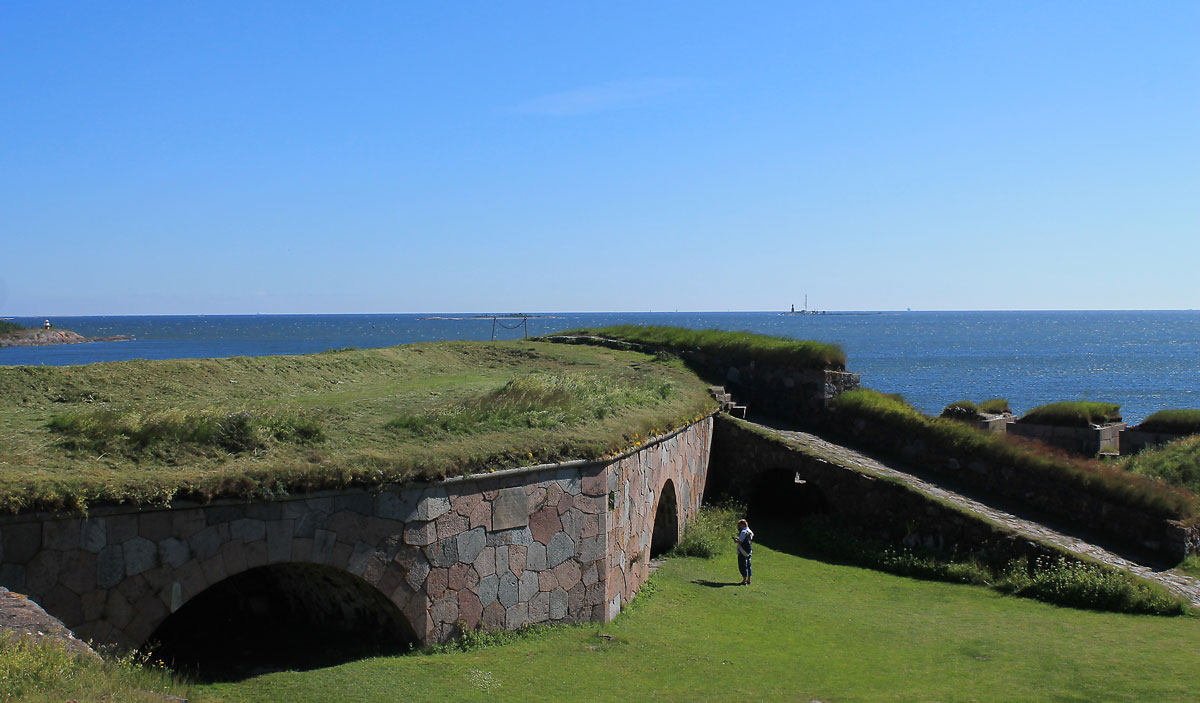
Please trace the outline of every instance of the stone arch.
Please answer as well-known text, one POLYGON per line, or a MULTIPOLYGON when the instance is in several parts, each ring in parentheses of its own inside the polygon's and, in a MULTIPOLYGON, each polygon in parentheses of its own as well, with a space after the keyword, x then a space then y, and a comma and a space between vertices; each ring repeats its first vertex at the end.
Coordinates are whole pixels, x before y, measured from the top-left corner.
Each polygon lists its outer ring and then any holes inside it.
POLYGON ((674 547, 679 542, 679 505, 674 482, 668 478, 660 488, 658 500, 655 506, 650 552, 652 558, 660 555, 674 547))
POLYGON ((419 634, 394 598, 360 576, 341 568, 312 562, 283 562, 248 568, 205 588, 160 622, 143 646, 173 666, 201 673, 204 677, 235 677, 261 669, 323 666, 363 655, 387 651, 402 651, 420 642, 419 634))
POLYGON ((794 469, 778 467, 764 470, 756 474, 750 481, 746 497, 748 518, 758 520, 792 520, 830 511, 830 505, 822 490, 810 481, 801 480, 794 469))

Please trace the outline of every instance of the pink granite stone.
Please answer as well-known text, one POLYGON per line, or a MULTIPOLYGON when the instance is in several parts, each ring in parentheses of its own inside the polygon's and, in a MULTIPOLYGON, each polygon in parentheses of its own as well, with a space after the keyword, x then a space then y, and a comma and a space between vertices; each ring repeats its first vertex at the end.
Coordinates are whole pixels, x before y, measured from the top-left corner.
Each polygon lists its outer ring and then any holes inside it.
POLYGON ((524 571, 527 560, 527 547, 518 545, 512 545, 509 549, 509 557, 508 559, 510 571, 519 578, 524 571))
POLYGON ((579 564, 574 559, 569 559, 552 569, 555 578, 560 586, 568 591, 581 581, 581 572, 579 564))
POLYGON ((457 591, 467 588, 468 574, 471 568, 470 564, 458 563, 451 566, 448 570, 447 584, 449 589, 457 591))
POLYGON ((585 475, 582 480, 582 493, 586 496, 598 497, 607 495, 607 471, 603 471, 592 475, 585 475))
POLYGON ((470 492, 459 495, 453 496, 451 500, 453 511, 463 517, 469 518, 478 510, 484 507, 484 498, 480 493, 470 492))
POLYGON ((492 528, 492 511, 491 504, 487 502, 481 502, 472 512, 469 517, 471 529, 482 527, 489 532, 492 528))
POLYGON ((482 620, 483 614, 483 609, 478 596, 474 593, 470 591, 459 591, 458 596, 458 600, 459 618, 465 628, 469 630, 478 627, 482 620))
POLYGON ((432 568, 430 571, 426 581, 426 592, 428 597, 435 600, 441 598, 448 586, 448 568, 432 568))
POLYGON ((490 630, 500 630, 504 628, 505 620, 505 607, 498 601, 494 601, 483 610, 482 621, 485 629, 490 630))
POLYGON ((439 540, 445 539, 451 537, 469 529, 469 519, 454 512, 449 512, 436 519, 436 523, 437 535, 439 540))
POLYGON ((556 508, 559 515, 561 515, 567 512, 573 508, 575 503, 575 497, 565 493, 556 503, 556 508))
POLYGON ((529 526, 533 539, 543 544, 548 544, 553 535, 562 530, 562 526, 556 506, 547 505, 530 516, 529 526))
POLYGON ((558 588, 558 582, 553 570, 547 570, 539 573, 539 591, 552 591, 558 588))

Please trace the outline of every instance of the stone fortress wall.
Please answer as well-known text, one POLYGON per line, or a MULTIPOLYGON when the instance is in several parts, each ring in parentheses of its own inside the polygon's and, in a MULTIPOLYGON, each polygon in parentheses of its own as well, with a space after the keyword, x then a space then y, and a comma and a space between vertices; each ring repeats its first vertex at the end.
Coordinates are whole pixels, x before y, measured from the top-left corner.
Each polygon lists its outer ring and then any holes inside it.
MULTIPOLYGON (((615 617, 648 577, 653 542, 673 543, 701 507, 714 419, 708 417, 614 460, 533 467, 447 480, 437 484, 346 491, 284 499, 136 509, 118 507, 94 510, 89 516, 24 515, 0 517, 0 585, 27 594, 84 639, 123 646, 141 646, 166 619, 198 595, 229 578, 256 569, 317 566, 333 575, 351 574, 392 605, 419 645, 448 641, 462 628, 514 629, 526 624, 602 621, 615 617)), ((349 617, 357 606, 345 602, 332 609, 332 617, 349 617)))

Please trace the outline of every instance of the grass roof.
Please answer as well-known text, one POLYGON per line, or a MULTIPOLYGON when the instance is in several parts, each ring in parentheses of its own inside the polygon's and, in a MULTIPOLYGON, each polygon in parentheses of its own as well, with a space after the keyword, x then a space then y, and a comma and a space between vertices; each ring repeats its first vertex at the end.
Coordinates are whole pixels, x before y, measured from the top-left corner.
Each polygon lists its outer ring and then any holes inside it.
POLYGON ((107 363, 68 367, 0 367, 0 510, 79 508, 97 502, 161 503, 173 498, 208 499, 411 481, 573 459, 594 459, 619 452, 652 435, 684 424, 715 408, 702 381, 680 364, 633 352, 522 341, 501 343, 449 342, 306 355, 107 363))

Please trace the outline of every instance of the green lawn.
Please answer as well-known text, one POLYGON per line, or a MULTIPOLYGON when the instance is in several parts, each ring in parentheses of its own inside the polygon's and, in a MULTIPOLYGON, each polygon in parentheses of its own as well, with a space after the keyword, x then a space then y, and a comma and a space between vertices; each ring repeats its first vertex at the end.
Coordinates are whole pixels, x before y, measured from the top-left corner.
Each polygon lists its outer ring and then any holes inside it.
POLYGON ((307 702, 443 701, 634 701, 1180 701, 1200 699, 1200 618, 1120 615, 1062 608, 1000 595, 981 587, 919 581, 852 567, 829 565, 760 546, 755 549, 755 584, 746 588, 730 585, 740 580, 731 554, 712 560, 677 558, 667 561, 653 581, 656 593, 642 597, 614 623, 558 629, 504 646, 455 653, 371 659, 311 672, 270 674, 238 683, 196 687, 192 692, 199 700, 307 702))
POLYGON ((173 497, 251 496, 428 478, 571 459, 591 459, 632 447, 638 438, 676 427, 716 408, 704 383, 679 363, 633 352, 535 342, 448 342, 295 356, 124 362, 71 367, 0 367, 0 510, 69 509, 99 502, 161 503, 173 497))

